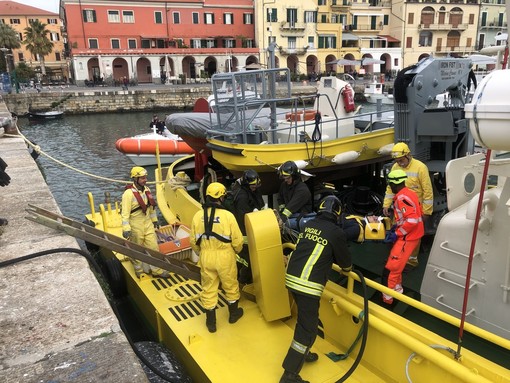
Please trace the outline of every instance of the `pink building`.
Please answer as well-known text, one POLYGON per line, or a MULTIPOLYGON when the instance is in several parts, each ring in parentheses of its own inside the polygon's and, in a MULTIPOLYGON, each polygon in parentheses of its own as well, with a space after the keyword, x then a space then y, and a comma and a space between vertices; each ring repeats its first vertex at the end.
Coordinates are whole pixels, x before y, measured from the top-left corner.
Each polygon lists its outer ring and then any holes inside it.
POLYGON ((185 78, 189 81, 201 81, 217 72, 236 71, 249 64, 259 62, 258 49, 255 45, 254 9, 253 0, 227 0, 143 1, 62 0, 63 16, 66 27, 66 36, 72 59, 72 71, 78 84, 102 78, 105 82, 118 81, 125 78, 142 83, 176 82, 185 78))

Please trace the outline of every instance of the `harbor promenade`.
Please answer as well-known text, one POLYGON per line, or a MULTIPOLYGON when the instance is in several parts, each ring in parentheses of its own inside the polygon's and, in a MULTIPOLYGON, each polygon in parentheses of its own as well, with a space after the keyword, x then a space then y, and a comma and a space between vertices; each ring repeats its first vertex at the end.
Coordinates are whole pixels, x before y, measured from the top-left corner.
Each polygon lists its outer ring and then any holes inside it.
POLYGON ((85 258, 73 252, 60 252, 6 265, 6 261, 13 261, 28 255, 47 250, 66 248, 79 249, 77 241, 69 236, 27 220, 25 209, 31 204, 59 213, 58 207, 36 163, 31 157, 23 140, 17 137, 8 137, 3 133, 10 119, 10 114, 0 97, 0 121, 4 129, 0 128, 0 156, 8 165, 6 170, 11 179, 9 186, 0 188, 0 217, 8 219, 8 225, 0 227, 0 344, 0 382, 10 383, 63 382, 91 382, 140 383, 148 381, 138 359, 132 350, 105 295, 85 258))

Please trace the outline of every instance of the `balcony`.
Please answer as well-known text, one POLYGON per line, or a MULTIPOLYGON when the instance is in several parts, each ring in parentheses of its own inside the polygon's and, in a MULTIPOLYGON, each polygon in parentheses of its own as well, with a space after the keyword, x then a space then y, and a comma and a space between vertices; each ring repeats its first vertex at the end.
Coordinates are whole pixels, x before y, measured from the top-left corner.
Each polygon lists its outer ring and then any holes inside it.
POLYGON ((331 4, 331 10, 336 12, 340 12, 343 11, 345 12, 352 6, 352 2, 347 0, 337 0, 338 1, 334 4, 331 4))
POLYGON ((446 31, 451 30, 464 31, 468 28, 468 24, 459 24, 455 26, 451 24, 419 24, 418 27, 419 30, 427 30, 446 31))
POLYGON ((301 48, 297 48, 285 47, 279 46, 279 52, 282 56, 295 55, 299 55, 297 56, 304 55, 305 55, 308 49, 308 47, 301 48))
POLYGON ((286 22, 282 22, 280 25, 280 31, 290 31, 303 32, 306 28, 306 24, 304 23, 296 23, 286 22))
POLYGON ((485 24, 487 25, 483 25, 479 28, 482 30, 493 30, 506 29, 507 27, 507 23, 501 23, 501 24, 497 22, 492 22, 490 23, 485 24))

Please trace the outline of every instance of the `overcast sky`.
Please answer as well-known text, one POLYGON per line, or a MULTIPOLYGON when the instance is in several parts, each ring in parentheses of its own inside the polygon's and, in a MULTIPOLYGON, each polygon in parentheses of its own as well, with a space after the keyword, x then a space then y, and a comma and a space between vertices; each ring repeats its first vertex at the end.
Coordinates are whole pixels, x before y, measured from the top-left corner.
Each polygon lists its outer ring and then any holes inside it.
POLYGON ((12 0, 18 3, 29 5, 37 8, 47 10, 58 14, 60 0, 12 0))

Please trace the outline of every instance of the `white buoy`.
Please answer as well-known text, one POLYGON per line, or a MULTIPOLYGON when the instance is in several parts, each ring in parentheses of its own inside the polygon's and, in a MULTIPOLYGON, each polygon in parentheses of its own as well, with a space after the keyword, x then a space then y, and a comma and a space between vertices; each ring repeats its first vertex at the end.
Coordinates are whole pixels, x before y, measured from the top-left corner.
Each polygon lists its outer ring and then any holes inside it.
POLYGON ((385 145, 382 147, 378 149, 377 154, 382 155, 388 155, 392 152, 391 151, 395 144, 393 143, 385 145))
POLYGON ((330 161, 336 164, 344 164, 349 163, 354 161, 360 156, 360 152, 352 151, 349 151, 335 155, 333 159, 330 161))

